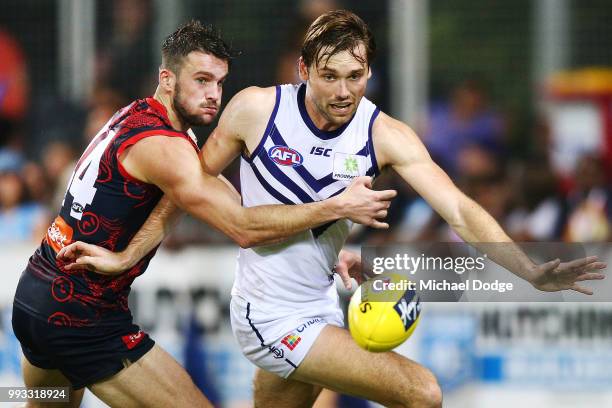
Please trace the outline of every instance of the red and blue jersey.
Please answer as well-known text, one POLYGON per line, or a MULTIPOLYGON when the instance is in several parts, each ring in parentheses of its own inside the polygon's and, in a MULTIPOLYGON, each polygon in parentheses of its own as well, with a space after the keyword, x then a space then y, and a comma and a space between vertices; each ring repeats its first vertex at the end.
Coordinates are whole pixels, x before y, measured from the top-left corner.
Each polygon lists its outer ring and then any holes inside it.
POLYGON ((176 137, 186 139, 197 150, 196 142, 187 134, 173 129, 164 106, 153 98, 145 98, 137 101, 118 111, 98 133, 78 161, 68 186, 60 212, 49 228, 41 245, 32 256, 21 278, 15 297, 15 305, 36 316, 56 325, 76 327, 110 324, 132 319, 127 300, 133 280, 144 272, 156 250, 151 251, 132 268, 119 276, 106 276, 84 270, 66 271, 55 256, 61 248, 75 241, 81 241, 101 246, 112 251, 121 251, 126 247, 164 194, 157 186, 139 181, 130 175, 123 167, 119 159, 124 150, 146 137, 155 136, 176 137))

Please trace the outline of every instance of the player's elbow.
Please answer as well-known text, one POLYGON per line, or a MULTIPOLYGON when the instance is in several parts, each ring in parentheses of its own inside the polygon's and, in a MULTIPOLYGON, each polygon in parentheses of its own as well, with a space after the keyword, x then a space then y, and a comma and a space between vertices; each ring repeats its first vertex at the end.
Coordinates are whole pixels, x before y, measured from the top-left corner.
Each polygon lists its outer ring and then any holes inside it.
POLYGON ((233 241, 243 249, 247 249, 257 245, 257 241, 251 237, 247 234, 243 234, 232 237, 233 241))
POLYGON ((226 225, 225 233, 229 237, 239 246, 244 249, 249 248, 256 245, 255 238, 248 222, 249 220, 243 207, 239 207, 237 211, 230 215, 228 219, 230 223, 226 225))

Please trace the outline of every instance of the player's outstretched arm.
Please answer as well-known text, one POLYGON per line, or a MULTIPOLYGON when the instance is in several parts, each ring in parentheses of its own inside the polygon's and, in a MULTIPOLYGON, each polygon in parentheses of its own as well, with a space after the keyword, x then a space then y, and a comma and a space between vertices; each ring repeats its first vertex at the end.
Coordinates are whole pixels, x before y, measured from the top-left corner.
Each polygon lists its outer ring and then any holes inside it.
POLYGON ((504 243, 504 245, 486 246, 488 256, 500 265, 529 282, 538 289, 548 291, 571 289, 586 294, 591 294, 590 290, 579 285, 580 281, 601 279, 605 276, 597 272, 607 266, 598 261, 596 256, 564 263, 557 260, 537 266, 508 236, 494 218, 479 205, 459 190, 445 173, 432 159, 416 134, 405 124, 381 113, 376 120, 373 127, 373 137, 376 155, 380 166, 390 166, 424 198, 449 224, 461 238, 479 248, 484 249, 478 243, 504 243))

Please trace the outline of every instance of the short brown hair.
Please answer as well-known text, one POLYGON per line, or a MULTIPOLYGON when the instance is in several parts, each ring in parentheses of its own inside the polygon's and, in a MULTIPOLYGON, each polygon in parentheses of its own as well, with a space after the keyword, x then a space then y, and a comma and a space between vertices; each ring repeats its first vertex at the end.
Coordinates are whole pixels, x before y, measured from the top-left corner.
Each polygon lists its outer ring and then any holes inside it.
POLYGON ((227 61, 229 66, 235 54, 229 45, 224 42, 219 33, 212 25, 203 25, 199 20, 192 20, 180 26, 174 33, 173 33, 166 38, 162 45, 162 66, 171 70, 176 73, 179 72, 183 58, 193 51, 199 51, 210 54, 220 59, 227 61))
POLYGON ((374 37, 368 26, 358 15, 346 10, 334 10, 326 13, 320 16, 311 24, 306 33, 302 47, 301 54, 303 61, 308 67, 315 62, 317 67, 321 61, 325 60, 325 64, 329 58, 339 52, 348 50, 358 61, 370 65, 375 56, 376 48, 374 37), (366 60, 364 61, 362 56, 355 54, 355 49, 362 42, 366 50, 366 60))

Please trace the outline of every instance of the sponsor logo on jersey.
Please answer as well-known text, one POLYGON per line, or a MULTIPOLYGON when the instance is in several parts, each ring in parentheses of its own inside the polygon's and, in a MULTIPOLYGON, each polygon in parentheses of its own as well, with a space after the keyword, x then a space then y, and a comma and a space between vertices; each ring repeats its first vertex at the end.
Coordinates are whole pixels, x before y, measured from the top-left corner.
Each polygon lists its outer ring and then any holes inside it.
POLYGON ((300 326, 296 329, 298 333, 301 333, 309 327, 314 324, 322 321, 322 319, 320 318, 313 318, 300 326))
POLYGON ((46 242, 58 253, 62 248, 71 243, 73 236, 73 231, 72 227, 65 222, 64 219, 59 216, 56 218, 48 229, 45 238, 46 242))
POLYGON ((135 347, 145 338, 146 334, 141 330, 136 333, 122 336, 122 340, 126 347, 131 350, 135 347))
POLYGON ((338 180, 347 180, 349 181, 358 176, 365 175, 366 171, 366 157, 359 155, 340 153, 334 153, 333 174, 333 179, 338 180))
POLYGON ((276 359, 280 359, 284 357, 284 351, 281 349, 274 346, 269 346, 269 352, 273 353, 273 357, 276 359))
POLYGON ((301 341, 301 337, 291 333, 283 338, 281 342, 283 344, 290 350, 292 351, 293 350, 298 346, 301 341))
POLYGON ((289 166, 296 167, 302 165, 303 161, 302 155, 297 151, 293 149, 286 146, 277 145, 270 148, 268 152, 269 157, 277 164, 285 166, 289 166))
POLYGON ((331 148, 317 147, 312 147, 311 151, 310 152, 311 155, 319 156, 330 157, 330 153, 332 150, 331 148))

